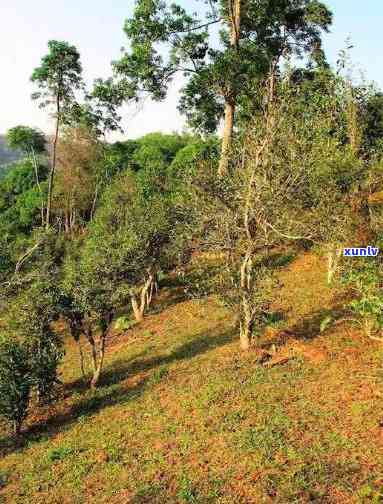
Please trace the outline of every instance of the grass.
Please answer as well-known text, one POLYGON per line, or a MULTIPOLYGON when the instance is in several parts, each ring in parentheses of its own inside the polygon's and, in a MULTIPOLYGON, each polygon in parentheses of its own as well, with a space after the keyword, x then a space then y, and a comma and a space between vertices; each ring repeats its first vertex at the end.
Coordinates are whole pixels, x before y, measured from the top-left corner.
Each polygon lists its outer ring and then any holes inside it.
POLYGON ((281 271, 282 288, 278 292, 270 327, 260 342, 261 346, 275 344, 278 351, 294 356, 282 365, 267 368, 259 364, 258 353, 240 354, 231 315, 211 299, 204 303, 193 301, 168 302, 140 324, 111 336, 102 384, 96 392, 85 391, 81 384, 76 347, 69 338, 62 374, 65 385, 61 400, 53 407, 36 410, 27 424, 23 443, 15 444, 5 427, 1 429, 0 502, 13 503, 231 503, 358 503, 383 502, 383 452, 382 349, 378 343, 367 341, 353 328, 342 325, 329 326, 321 333, 320 322, 336 308, 336 296, 325 286, 323 266, 319 259, 308 254, 287 264, 281 271))

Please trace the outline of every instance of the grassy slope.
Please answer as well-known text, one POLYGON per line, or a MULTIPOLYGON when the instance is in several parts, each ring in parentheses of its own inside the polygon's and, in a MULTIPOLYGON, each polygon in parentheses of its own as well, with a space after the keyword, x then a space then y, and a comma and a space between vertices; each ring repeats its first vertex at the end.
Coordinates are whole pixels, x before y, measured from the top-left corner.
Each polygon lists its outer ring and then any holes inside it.
POLYGON ((379 427, 382 417, 382 347, 377 343, 369 342, 352 328, 338 324, 320 335, 319 323, 337 304, 336 296, 324 285, 323 260, 307 253, 280 272, 281 286, 275 308, 285 313, 287 319, 267 331, 261 344, 267 347, 275 342, 279 348, 275 361, 281 356, 291 357, 285 364, 267 368, 257 363, 257 351, 244 356, 239 353, 230 315, 212 300, 177 302, 162 294, 161 309, 124 335, 112 334, 103 385, 96 394, 81 391, 75 346, 68 340, 64 368, 65 396, 54 409, 40 411, 30 422, 24 445, 16 448, 3 430, 1 445, 4 452, 0 465, 1 496, 5 502, 50 503, 162 503, 185 502, 196 503, 327 502, 332 503, 381 502, 379 495, 383 485, 383 428, 379 427))

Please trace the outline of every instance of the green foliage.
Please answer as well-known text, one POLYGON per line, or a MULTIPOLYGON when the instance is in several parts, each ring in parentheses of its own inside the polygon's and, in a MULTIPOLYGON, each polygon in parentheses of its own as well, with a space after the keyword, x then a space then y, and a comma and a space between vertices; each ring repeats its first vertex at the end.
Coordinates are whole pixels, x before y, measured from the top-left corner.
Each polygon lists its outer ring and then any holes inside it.
POLYGON ((109 183, 113 176, 128 169, 131 169, 136 172, 139 168, 132 158, 139 145, 139 141, 133 140, 128 140, 114 143, 106 146, 105 159, 104 166, 105 164, 105 171, 109 176, 109 183))
POLYGON ((118 331, 126 331, 135 325, 136 322, 132 320, 129 316, 121 316, 116 319, 114 324, 114 328, 118 331))
POLYGON ((357 220, 347 199, 365 176, 362 163, 351 147, 342 141, 342 131, 337 131, 337 125, 342 122, 347 104, 341 81, 335 86, 332 80, 322 83, 316 93, 312 93, 309 101, 298 93, 294 85, 286 78, 276 85, 274 102, 270 107, 254 116, 245 136, 238 144, 235 168, 222 179, 217 179, 215 165, 201 162, 186 178, 185 185, 190 192, 184 202, 196 216, 195 241, 201 249, 216 253, 215 265, 207 273, 193 279, 191 293, 198 286, 206 292, 215 292, 239 315, 241 327, 246 326, 249 332, 257 335, 267 321, 272 298, 276 287, 273 272, 279 266, 274 254, 279 248, 297 250, 305 242, 326 244, 349 239, 354 235, 357 220), (218 264, 220 269, 212 274, 218 264), (325 95, 322 88, 327 85, 325 95))
POLYGON ((119 285, 122 290, 137 285, 145 279, 147 268, 155 264, 158 269, 166 266, 167 258, 167 253, 172 253, 168 246, 172 237, 177 235, 174 225, 171 203, 157 193, 158 188, 150 176, 145 177, 145 181, 140 177, 141 188, 136 182, 133 176, 128 174, 123 178, 116 181, 104 194, 104 203, 98 211, 95 219, 91 226, 89 235, 84 245, 81 261, 84 276, 90 275, 88 285, 101 286, 108 291, 107 297, 112 301, 114 297, 119 295, 119 285), (149 193, 151 197, 146 198, 149 193))
POLYGON ((31 373, 31 383, 36 390, 40 402, 48 402, 54 397, 55 387, 58 382, 58 367, 63 356, 62 343, 61 339, 52 328, 52 324, 58 317, 59 311, 59 292, 49 279, 43 277, 33 283, 28 289, 24 289, 13 301, 11 326, 18 338, 22 340, 24 345, 27 350, 31 373))
POLYGON ((2 336, 0 343, 0 414, 8 421, 12 424, 15 434, 19 433, 23 420, 26 418, 28 409, 31 385, 31 373, 28 356, 25 347, 16 340, 2 336))
POLYGON ((9 248, 9 245, 5 239, 1 237, 0 242, 0 281, 4 281, 7 275, 12 271, 13 267, 13 263, 11 257, 11 252, 9 248))
POLYGON ((75 100, 75 91, 82 87, 82 78, 81 80, 82 67, 80 61, 80 56, 76 48, 63 41, 49 40, 48 45, 49 53, 42 58, 40 66, 34 69, 30 80, 41 90, 32 94, 32 99, 40 101, 40 107, 44 108, 48 106, 55 105, 55 109, 59 119, 63 117, 63 113, 67 112, 71 105, 75 100), (60 105, 65 110, 59 111, 60 105))
MULTIPOLYGON (((4 211, 4 209, 9 208, 16 200, 16 198, 24 192, 33 188, 36 184, 33 166, 30 160, 25 160, 19 162, 13 166, 4 179, 0 183, 0 211, 4 211)), ((40 168, 42 179, 46 176, 46 168, 40 165, 40 168)))
POLYGON ((176 155, 178 151, 186 145, 188 138, 177 134, 172 135, 160 133, 149 133, 138 140, 138 147, 133 156, 134 160, 141 169, 148 169, 151 167, 159 166, 160 167, 169 165, 176 155))
POLYGON ((178 151, 169 168, 170 176, 177 180, 182 184, 182 180, 194 173, 195 174, 198 164, 202 162, 210 162, 216 166, 218 163, 220 147, 218 139, 215 137, 210 137, 205 140, 199 139, 193 140, 184 147, 178 151))
POLYGON ((383 331, 383 285, 382 262, 380 258, 372 259, 368 262, 362 262, 359 261, 352 265, 345 265, 341 282, 351 288, 355 297, 348 305, 351 310, 358 318, 362 324, 367 336, 372 336, 374 333, 383 331))
POLYGON ((128 99, 138 98, 142 92, 148 92, 154 100, 164 100, 170 83, 177 71, 190 78, 182 91, 180 107, 195 128, 210 132, 215 130, 224 110, 224 102, 231 103, 241 102, 242 98, 254 95, 254 85, 266 75, 272 61, 277 61, 281 55, 306 53, 323 54, 320 48, 322 30, 326 31, 331 23, 332 15, 322 2, 301 0, 297 1, 273 0, 263 2, 251 1, 242 9, 235 44, 231 43, 232 31, 229 2, 223 1, 213 3, 199 14, 190 14, 180 5, 163 2, 153 2, 137 1, 132 17, 126 21, 124 29, 130 43, 130 49, 125 51, 120 59, 113 63, 115 74, 126 87, 128 99), (221 29, 218 47, 210 29, 216 25, 221 29))
POLYGON ((383 93, 378 92, 367 98, 366 103, 361 103, 362 115, 364 122, 364 145, 366 150, 373 153, 382 153, 383 123, 383 93))
POLYGON ((106 145, 105 149, 103 167, 102 169, 106 184, 111 184, 113 177, 126 171, 131 170, 135 172, 146 171, 140 175, 143 184, 150 184, 154 186, 153 181, 144 182, 146 178, 153 179, 155 176, 159 185, 159 189, 163 188, 166 173, 170 168, 174 159, 183 148, 192 141, 189 137, 175 134, 150 133, 136 140, 129 140, 117 142, 111 145, 106 145))
POLYGON ((58 447, 60 448, 55 448, 50 450, 48 453, 47 457, 50 462, 54 462, 58 461, 63 460, 74 453, 74 450, 70 448, 66 447, 58 447))
POLYGON ((185 474, 183 474, 179 481, 179 490, 177 495, 181 500, 181 502, 190 503, 197 503, 199 500, 197 491, 189 477, 185 474))
POLYGON ((39 131, 29 127, 20 125, 10 129, 7 133, 6 137, 9 147, 14 150, 19 150, 27 154, 42 154, 45 150, 45 137, 43 133, 39 131))
POLYGON ((37 165, 40 179, 40 186, 37 186, 34 169, 32 161, 26 159, 15 164, 12 168, 0 182, 0 229, 3 235, 6 235, 15 239, 21 236, 30 234, 33 228, 41 223, 41 207, 46 195, 46 185, 47 167, 42 164, 37 165))
POLYGON ((11 149, 7 146, 7 141, 5 135, 0 135, 0 181, 13 164, 13 163, 19 160, 25 156, 21 151, 15 151, 11 149))
POLYGON ((333 323, 333 319, 331 316, 327 316, 321 321, 320 326, 320 332, 322 333, 333 323))

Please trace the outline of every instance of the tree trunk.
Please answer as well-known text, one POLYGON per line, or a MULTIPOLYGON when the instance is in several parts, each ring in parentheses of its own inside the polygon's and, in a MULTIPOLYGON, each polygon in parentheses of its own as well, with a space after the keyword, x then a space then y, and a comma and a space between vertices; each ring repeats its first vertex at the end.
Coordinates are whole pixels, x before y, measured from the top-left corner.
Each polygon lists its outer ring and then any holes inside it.
POLYGON ((13 423, 13 431, 15 436, 18 438, 21 432, 21 427, 22 423, 18 420, 14 420, 13 423))
POLYGON ((69 211, 67 207, 65 210, 64 221, 64 225, 65 233, 68 234, 69 234, 70 230, 69 217, 69 211))
POLYGON ((252 332, 251 333, 252 324, 248 321, 244 321, 243 319, 240 324, 240 346, 241 350, 246 351, 248 351, 250 347, 251 342, 251 338, 252 332))
MULTIPOLYGON (((224 128, 223 133, 221 155, 218 171, 218 176, 221 177, 225 176, 228 172, 230 153, 232 142, 234 124, 235 104, 235 95, 228 93, 225 98, 224 128)), ((229 0, 230 43, 231 47, 238 49, 240 37, 241 13, 241 0, 229 0)))
POLYGON ((149 276, 141 290, 140 299, 140 304, 138 304, 137 297, 135 293, 131 292, 131 302, 134 315, 137 322, 141 322, 143 320, 145 311, 150 305, 152 298, 154 288, 156 288, 155 275, 150 271, 149 276))
POLYGON ((92 204, 91 212, 90 217, 90 221, 93 221, 93 219, 96 207, 98 195, 98 184, 96 187, 94 196, 92 204))
MULTIPOLYGON (((36 157, 35 152, 33 147, 31 147, 31 152, 32 162, 34 169, 36 182, 40 195, 42 195, 42 191, 39 178, 38 170, 38 166, 36 157)), ((44 205, 42 199, 41 201, 41 224, 43 227, 44 223, 44 205)))
POLYGON ((56 120, 56 127, 54 140, 53 145, 52 160, 52 164, 49 176, 48 183, 48 195, 47 202, 46 223, 46 228, 48 231, 50 224, 50 219, 52 199, 55 169, 56 167, 57 144, 58 140, 60 119, 60 98, 57 94, 56 101, 56 111, 57 115, 56 120))
POLYGON ((80 367, 83 379, 85 380, 85 375, 84 356, 80 338, 82 336, 80 336, 77 342, 79 351, 79 353, 80 367))
MULTIPOLYGON (((240 348, 245 351, 249 350, 251 342, 253 325, 254 324, 253 319, 252 311, 248 297, 249 285, 251 281, 251 274, 247 271, 241 281, 243 291, 242 295, 241 308, 240 335, 240 348), (246 286, 242 284, 246 282, 246 286)), ((247 268, 242 268, 243 271, 247 270, 247 268)))
POLYGON ((327 279, 327 284, 330 285, 337 270, 342 251, 340 250, 342 249, 333 249, 328 252, 328 258, 327 279))
POLYGON ((93 389, 97 387, 101 374, 103 366, 104 359, 105 353, 105 345, 107 333, 107 329, 106 331, 103 331, 100 337, 100 348, 98 362, 96 367, 91 381, 90 386, 93 389))
POLYGON ((91 347, 91 352, 93 371, 95 372, 97 368, 97 352, 96 343, 93 337, 93 333, 92 329, 89 325, 85 332, 86 337, 91 347))
POLYGON ((222 140, 221 155, 219 163, 218 172, 219 177, 225 176, 228 172, 230 153, 232 142, 234 123, 235 105, 233 101, 227 101, 225 105, 224 127, 222 140))
POLYGON ((93 389, 98 385, 103 367, 105 353, 106 339, 108 334, 109 328, 113 318, 113 313, 108 313, 99 321, 102 322, 102 330, 100 335, 99 348, 98 361, 95 367, 93 375, 90 386, 93 389))
POLYGON ((138 304, 137 299, 135 294, 131 294, 131 302, 134 315, 137 322, 141 322, 143 319, 143 313, 140 308, 138 304))

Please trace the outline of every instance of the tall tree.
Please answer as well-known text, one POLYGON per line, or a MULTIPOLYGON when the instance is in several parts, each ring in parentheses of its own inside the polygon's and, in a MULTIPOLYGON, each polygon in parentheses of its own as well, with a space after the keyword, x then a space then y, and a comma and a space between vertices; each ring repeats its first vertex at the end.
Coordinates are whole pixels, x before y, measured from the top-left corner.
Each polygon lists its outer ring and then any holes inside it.
POLYGON ((64 41, 52 40, 48 42, 49 53, 42 58, 40 66, 34 69, 30 80, 38 86, 39 91, 32 94, 32 99, 39 100, 41 108, 49 107, 53 108, 56 124, 53 142, 52 157, 51 167, 48 182, 48 192, 46 218, 46 228, 49 229, 52 201, 52 196, 55 170, 56 166, 56 152, 60 126, 71 107, 75 102, 75 92, 83 87, 83 82, 81 77, 82 69, 79 53, 75 47, 70 45, 64 41))
POLYGON ((148 92, 155 101, 164 99, 174 75, 179 72, 189 79, 182 91, 180 110, 186 113, 192 125, 198 129, 214 131, 223 116, 224 120, 222 145, 219 174, 224 175, 227 171, 235 121, 235 111, 242 98, 251 93, 255 82, 271 73, 270 86, 273 86, 277 65, 282 56, 312 52, 321 53, 321 30, 328 30, 332 17, 330 11, 319 0, 213 0, 208 3, 210 7, 199 13, 188 14, 182 6, 160 0, 137 0, 133 16, 126 21, 124 29, 130 43, 130 49, 124 51, 122 57, 113 64, 116 76, 122 77, 129 98, 138 98, 142 92, 148 92), (215 26, 220 28, 218 36, 215 26))

